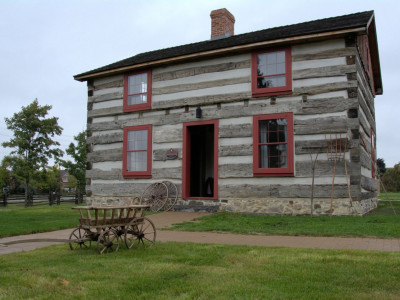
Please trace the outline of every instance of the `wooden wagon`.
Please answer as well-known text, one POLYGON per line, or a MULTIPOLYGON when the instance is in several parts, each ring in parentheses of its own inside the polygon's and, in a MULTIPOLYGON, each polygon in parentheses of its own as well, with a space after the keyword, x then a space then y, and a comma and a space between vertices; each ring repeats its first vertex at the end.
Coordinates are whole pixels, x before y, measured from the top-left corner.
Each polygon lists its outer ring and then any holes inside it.
POLYGON ((92 242, 97 242, 97 248, 99 253, 118 251, 120 243, 122 240, 128 249, 135 247, 150 247, 154 244, 156 237, 156 229, 152 221, 144 215, 145 210, 149 208, 149 205, 128 205, 130 206, 107 207, 94 207, 90 206, 72 207, 80 212, 80 225, 73 230, 69 238, 69 245, 72 251, 78 248, 83 248, 90 247, 92 242))

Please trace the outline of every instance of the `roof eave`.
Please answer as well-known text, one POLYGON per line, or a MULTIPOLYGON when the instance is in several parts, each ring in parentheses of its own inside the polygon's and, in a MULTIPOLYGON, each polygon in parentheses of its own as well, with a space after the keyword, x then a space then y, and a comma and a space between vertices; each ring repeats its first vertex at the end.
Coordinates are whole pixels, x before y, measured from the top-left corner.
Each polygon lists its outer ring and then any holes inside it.
POLYGON ((383 93, 382 75, 381 74, 380 64, 379 51, 376 31, 375 20, 374 14, 373 14, 367 26, 368 41, 369 43, 370 52, 372 68, 373 77, 375 90, 375 94, 378 95, 382 95, 383 93))
POLYGON ((359 33, 366 32, 366 26, 361 26, 361 27, 318 33, 304 35, 277 39, 266 41, 230 47, 194 53, 158 60, 113 69, 84 75, 78 75, 74 76, 74 79, 81 82, 96 78, 98 77, 114 75, 139 69, 148 68, 160 65, 180 62, 196 58, 196 59, 219 55, 234 52, 241 52, 258 48, 265 46, 270 46, 272 45, 294 43, 304 40, 312 40, 321 39, 329 37, 337 37, 352 33, 359 33))

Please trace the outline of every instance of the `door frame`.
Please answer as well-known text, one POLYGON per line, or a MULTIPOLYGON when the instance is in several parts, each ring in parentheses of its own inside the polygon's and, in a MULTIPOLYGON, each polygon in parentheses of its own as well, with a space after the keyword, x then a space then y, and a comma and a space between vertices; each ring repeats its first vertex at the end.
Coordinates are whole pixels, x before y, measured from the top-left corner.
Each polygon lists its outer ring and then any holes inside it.
POLYGON ((218 199, 218 135, 218 120, 210 120, 208 121, 203 121, 189 122, 183 123, 183 142, 182 165, 182 198, 187 199, 207 199, 214 200, 218 199), (190 141, 189 127, 200 126, 205 125, 214 125, 214 160, 213 164, 214 170, 213 195, 213 197, 191 197, 190 194, 190 141))

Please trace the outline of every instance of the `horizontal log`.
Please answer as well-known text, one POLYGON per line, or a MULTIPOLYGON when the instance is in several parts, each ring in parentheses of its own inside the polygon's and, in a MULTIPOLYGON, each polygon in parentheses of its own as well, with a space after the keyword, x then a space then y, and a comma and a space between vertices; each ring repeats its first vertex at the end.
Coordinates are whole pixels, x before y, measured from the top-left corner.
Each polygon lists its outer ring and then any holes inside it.
POLYGON ((122 131, 119 133, 115 133, 98 135, 89 137, 87 139, 87 143, 90 144, 96 144, 94 145, 101 144, 108 144, 122 142, 123 140, 123 133, 122 131))
POLYGON ((298 87, 294 88, 294 90, 292 94, 292 96, 301 95, 314 95, 331 92, 343 90, 345 90, 349 88, 353 88, 357 87, 357 81, 353 80, 354 81, 347 81, 331 83, 310 86, 304 87, 298 87))
POLYGON ((118 100, 123 99, 123 92, 122 90, 119 92, 112 92, 105 94, 94 96, 88 98, 88 103, 96 103, 108 101, 113 100, 118 100))
POLYGON ((356 69, 355 65, 341 65, 337 66, 331 66, 315 68, 296 70, 293 71, 292 76, 294 80, 303 79, 316 78, 329 77, 347 75, 345 74, 357 72, 356 71, 356 69))
POLYGON ((97 109, 89 111, 88 110, 88 115, 89 119, 91 116, 92 118, 96 117, 113 116, 122 114, 123 110, 122 106, 120 107, 116 107, 97 109))
POLYGON ((339 112, 345 111, 349 109, 354 109, 358 108, 358 99, 354 98, 348 99, 341 97, 333 97, 335 98, 315 99, 308 99, 302 102, 302 106, 300 111, 296 112, 296 114, 301 115, 308 115, 328 113, 339 112))
POLYGON ((232 164, 220 165, 218 169, 219 169, 219 178, 249 178, 253 177, 253 168, 252 164, 242 164, 238 163, 240 164, 232 164))
POLYGON ((161 143, 165 143, 182 142, 182 133, 183 129, 182 128, 170 129, 170 128, 163 130, 162 127, 154 127, 154 133, 153 138, 154 136, 154 142, 161 143))
POLYGON ((370 154, 366 152, 366 150, 362 147, 360 151, 360 162, 361 166, 369 170, 371 170, 371 166, 372 162, 371 163, 371 158, 370 154))
POLYGON ((92 182, 94 180, 123 180, 122 171, 121 169, 114 169, 110 171, 106 171, 98 169, 93 169, 91 170, 86 170, 86 178, 91 178, 92 182))
POLYGON ((153 167, 152 173, 152 177, 153 179, 162 180, 181 179, 182 179, 182 168, 180 167, 176 167, 172 168, 166 168, 154 169, 153 167))
POLYGON ((359 128, 358 119, 350 119, 340 116, 342 117, 334 117, 316 118, 305 120, 300 120, 295 118, 294 123, 294 130, 295 134, 301 135, 316 134, 346 133, 350 129, 359 128))
MULTIPOLYGON (((317 160, 315 167, 315 172, 314 176, 333 176, 334 170, 334 165, 335 165, 334 161, 317 160)), ((312 164, 311 160, 309 161, 296 161, 296 177, 307 177, 312 178, 312 164)), ((348 179, 350 175, 356 174, 355 175, 359 174, 360 170, 359 165, 356 163, 346 162, 347 169, 347 173, 348 179)), ((335 171, 335 176, 346 176, 344 161, 337 161, 335 171)))
POLYGON ((373 103, 374 95, 371 88, 370 84, 366 78, 366 74, 364 70, 363 64, 360 57, 359 53, 357 53, 356 60, 356 65, 358 77, 359 85, 361 88, 365 99, 369 99, 370 100, 367 104, 369 108, 372 115, 374 115, 375 111, 373 103))
POLYGON ((244 137, 252 137, 253 132, 253 128, 252 124, 233 124, 229 125, 223 125, 219 127, 219 138, 225 138, 244 137))
POLYGON ((226 103, 234 101, 238 101, 247 100, 251 98, 250 91, 243 93, 230 93, 219 95, 211 95, 195 97, 185 98, 173 100, 161 101, 153 102, 152 107, 155 109, 159 109, 174 108, 183 107, 188 105, 192 106, 203 105, 209 105, 213 104, 226 103))
MULTIPOLYGON (((245 198, 245 199, 274 197, 279 198, 310 198, 311 194, 311 185, 290 185, 286 186, 282 185, 254 185, 243 184, 239 185, 225 185, 219 186, 219 198, 245 198)), ((314 185, 314 198, 331 198, 332 185, 314 185)), ((347 185, 334 185, 334 198, 348 198, 348 189, 347 185)), ((351 195, 355 198, 360 197, 359 186, 351 186, 351 195)))
POLYGON ((347 47, 345 48, 331 49, 313 53, 299 54, 292 55, 292 61, 298 61, 311 60, 324 59, 340 57, 353 56, 356 54, 356 48, 354 47, 347 47))
MULTIPOLYGON (((295 155, 306 154, 327 153, 328 148, 330 152, 331 145, 339 145, 339 149, 342 148, 350 149, 359 146, 359 140, 347 140, 344 136, 340 139, 336 139, 328 134, 324 140, 303 140, 295 142, 295 155)), ((313 157, 315 160, 315 155, 313 157)))
MULTIPOLYGON (((134 181, 127 181, 119 183, 108 183, 110 184, 102 183, 93 183, 91 186, 93 197, 98 196, 123 196, 140 197, 148 186, 152 183, 160 180, 150 180, 145 183, 138 183, 134 181)), ((178 189, 178 193, 180 194, 181 188, 181 183, 175 183, 178 189)))
POLYGON ((376 199, 378 195, 376 191, 374 192, 362 192, 361 195, 361 199, 363 200, 372 199, 376 199))
POLYGON ((232 85, 236 84, 247 83, 251 83, 250 76, 246 77, 236 78, 210 81, 195 83, 190 84, 186 84, 172 85, 160 88, 152 88, 152 95, 158 95, 175 93, 195 90, 215 87, 232 85))
POLYGON ((368 191, 374 192, 377 191, 377 180, 375 179, 366 177, 362 175, 361 178, 361 187, 368 191))
MULTIPOLYGON (((124 180, 122 173, 122 169, 114 169, 110 171, 106 171, 98 169, 93 169, 91 170, 87 170, 86 175, 87 178, 91 178, 91 180, 124 180)), ((182 179, 182 172, 180 167, 178 168, 168 168, 152 169, 152 179, 161 179, 165 180, 172 179, 182 179)))
POLYGON ((93 88, 94 88, 95 92, 97 90, 107 89, 108 88, 123 87, 124 83, 124 82, 123 78, 119 78, 115 80, 113 80, 113 81, 101 84, 97 84, 95 83, 93 88))
POLYGON ((242 144, 240 145, 235 145, 219 146, 219 151, 218 155, 221 157, 234 156, 251 156, 253 152, 253 146, 251 145, 242 144))
POLYGON ((90 187, 93 196, 129 196, 136 197, 140 196, 150 183, 143 183, 125 182, 120 183, 112 183, 108 184, 102 183, 92 183, 90 187))
POLYGON ((360 125, 361 125, 365 133, 369 138, 370 136, 370 131, 371 127, 363 114, 360 113, 359 116, 360 125))
POLYGON ((229 71, 230 70, 235 70, 239 69, 250 68, 251 60, 244 60, 239 62, 233 62, 223 63, 212 65, 194 67, 186 68, 174 71, 165 72, 153 74, 152 79, 153 82, 169 80, 177 79, 192 76, 209 73, 229 71))
POLYGON ((118 148, 120 149, 99 150, 94 152, 88 153, 87 154, 87 161, 89 161, 92 163, 100 162, 113 161, 121 161, 121 166, 122 164, 123 153, 122 148, 118 148))

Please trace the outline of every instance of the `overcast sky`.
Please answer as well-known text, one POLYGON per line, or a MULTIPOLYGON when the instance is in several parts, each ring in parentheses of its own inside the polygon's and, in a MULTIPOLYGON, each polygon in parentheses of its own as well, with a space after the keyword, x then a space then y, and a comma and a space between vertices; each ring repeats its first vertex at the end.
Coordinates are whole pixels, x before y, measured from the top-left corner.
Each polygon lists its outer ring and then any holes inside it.
MULTIPOLYGON (((86 128, 87 89, 86 84, 74 80, 72 76, 143 52, 210 39, 210 12, 215 9, 226 8, 236 17, 235 34, 239 34, 273 27, 370 10, 375 10, 381 69, 383 80, 383 95, 375 98, 377 129, 377 155, 385 160, 388 168, 400 161, 400 139, 396 128, 400 125, 400 101, 396 90, 400 84, 398 80, 400 42, 398 30, 399 26, 400 0, 383 1, 355 0, 316 1, 306 0, 266 0, 262 1, 250 0, 200 0, 196 1, 168 0, 95 1, 75 0, 54 1, 0 0, 0 142, 9 140, 13 135, 8 131, 3 118, 10 117, 38 97, 39 105, 52 104, 51 115, 59 118, 59 125, 65 129, 59 139, 63 150, 73 141, 73 137, 86 128)), ((10 149, 0 147, 0 160, 9 153, 10 149)))

